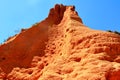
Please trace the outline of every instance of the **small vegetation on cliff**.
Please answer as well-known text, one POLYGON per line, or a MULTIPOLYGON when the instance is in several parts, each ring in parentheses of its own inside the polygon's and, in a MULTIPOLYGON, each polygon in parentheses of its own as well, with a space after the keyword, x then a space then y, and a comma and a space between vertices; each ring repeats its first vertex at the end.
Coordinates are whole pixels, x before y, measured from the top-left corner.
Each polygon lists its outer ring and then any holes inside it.
POLYGON ((107 32, 115 33, 116 34, 120 35, 120 32, 116 31, 107 30, 107 32))
POLYGON ((31 26, 35 26, 39 24, 37 21, 36 23, 31 26))

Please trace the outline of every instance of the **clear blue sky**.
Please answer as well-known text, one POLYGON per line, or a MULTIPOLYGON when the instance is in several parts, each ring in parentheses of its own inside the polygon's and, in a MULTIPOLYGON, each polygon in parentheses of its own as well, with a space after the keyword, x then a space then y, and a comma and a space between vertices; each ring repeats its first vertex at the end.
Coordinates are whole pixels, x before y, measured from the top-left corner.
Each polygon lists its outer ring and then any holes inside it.
POLYGON ((61 3, 65 5, 75 5, 76 7, 76 9, 79 14, 79 15, 82 19, 85 25, 86 25, 93 29, 102 30, 115 30, 120 31, 120 0, 0 0, 0 43, 1 43, 6 39, 11 36, 19 32, 21 28, 27 28, 31 27, 31 25, 42 20, 46 18, 49 12, 49 9, 53 7, 55 3, 61 4, 61 3))

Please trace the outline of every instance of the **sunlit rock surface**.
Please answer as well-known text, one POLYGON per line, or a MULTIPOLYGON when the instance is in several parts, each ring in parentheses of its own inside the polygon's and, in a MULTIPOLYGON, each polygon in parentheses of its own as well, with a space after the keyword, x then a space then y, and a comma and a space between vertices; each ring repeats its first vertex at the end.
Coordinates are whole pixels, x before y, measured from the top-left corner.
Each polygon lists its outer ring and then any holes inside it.
POLYGON ((4 44, 0 45, 0 79, 3 80, 120 80, 120 35, 108 32, 93 30, 89 28, 83 24, 81 19, 78 15, 76 11, 74 6, 68 6, 60 5, 56 4, 54 8, 51 9, 47 18, 39 23, 32 26, 31 28, 23 30, 18 34, 14 36, 9 38, 4 44))

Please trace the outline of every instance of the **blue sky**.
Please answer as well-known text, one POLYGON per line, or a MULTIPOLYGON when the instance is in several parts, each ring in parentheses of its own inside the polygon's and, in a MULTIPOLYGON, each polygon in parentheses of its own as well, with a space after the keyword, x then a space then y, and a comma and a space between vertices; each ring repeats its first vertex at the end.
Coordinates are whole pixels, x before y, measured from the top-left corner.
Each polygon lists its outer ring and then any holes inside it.
POLYGON ((79 15, 82 19, 85 25, 88 26, 93 29, 102 30, 115 30, 120 31, 120 0, 0 0, 0 43, 1 43, 9 37, 12 36, 17 33, 22 29, 20 28, 27 28, 31 27, 34 23, 39 22, 42 20, 44 20, 47 16, 49 12, 49 9, 53 7, 56 3, 61 4, 61 3, 65 5, 75 5, 77 11, 79 15))

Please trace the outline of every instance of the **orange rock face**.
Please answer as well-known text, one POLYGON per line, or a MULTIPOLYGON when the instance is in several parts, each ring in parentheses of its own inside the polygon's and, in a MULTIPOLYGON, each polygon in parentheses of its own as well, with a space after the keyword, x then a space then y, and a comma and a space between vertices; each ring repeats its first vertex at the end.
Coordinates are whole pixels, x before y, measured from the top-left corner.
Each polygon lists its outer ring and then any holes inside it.
POLYGON ((93 30, 85 26, 75 10, 75 6, 68 6, 60 5, 56 4, 55 7, 51 9, 49 14, 47 18, 41 22, 37 24, 32 26, 31 28, 24 30, 20 33, 15 36, 8 39, 4 44, 0 45, 0 79, 5 80, 120 80, 120 35, 108 32, 93 30))

